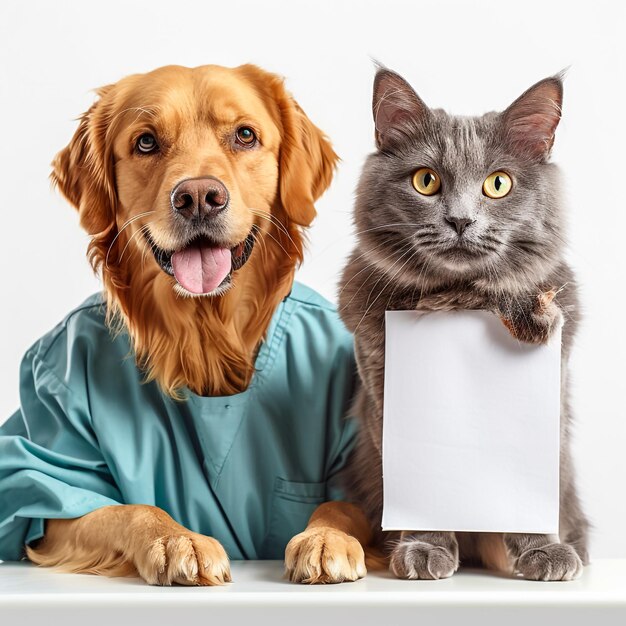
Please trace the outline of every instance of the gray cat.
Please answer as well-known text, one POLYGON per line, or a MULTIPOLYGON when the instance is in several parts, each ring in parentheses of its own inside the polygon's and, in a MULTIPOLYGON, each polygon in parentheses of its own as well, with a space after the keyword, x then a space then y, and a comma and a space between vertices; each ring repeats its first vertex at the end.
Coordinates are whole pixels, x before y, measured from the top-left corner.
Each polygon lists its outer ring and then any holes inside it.
POLYGON ((479 117, 459 117, 428 108, 402 77, 383 67, 375 77, 373 103, 377 151, 368 157, 358 187, 354 219, 357 229, 357 244, 344 271, 340 286, 340 311, 346 325, 354 334, 361 385, 353 412, 362 420, 360 437, 348 475, 353 500, 362 506, 374 529, 380 529, 382 506, 381 449, 384 361, 384 310, 417 310, 486 309, 497 313, 516 339, 533 343, 545 343, 555 327, 563 321, 559 537, 534 534, 493 534, 436 532, 377 533, 377 541, 389 554, 391 571, 403 578, 437 579, 453 575, 461 561, 520 574, 534 580, 568 580, 578 577, 587 561, 587 523, 576 492, 569 444, 570 428, 567 363, 580 314, 574 275, 564 260, 564 222, 557 167, 548 160, 561 113, 562 76, 549 77, 530 88, 502 113, 491 112, 479 117))

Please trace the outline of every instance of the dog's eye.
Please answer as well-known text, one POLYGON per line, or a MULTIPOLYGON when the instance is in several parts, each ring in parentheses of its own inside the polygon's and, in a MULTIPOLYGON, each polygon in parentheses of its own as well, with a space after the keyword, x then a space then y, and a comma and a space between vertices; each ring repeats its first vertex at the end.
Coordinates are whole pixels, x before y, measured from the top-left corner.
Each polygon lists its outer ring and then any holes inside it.
POLYGON ((153 152, 158 148, 158 145, 156 139, 152 134, 148 133, 143 133, 138 139, 136 143, 136 147, 138 151, 145 154, 153 152))
POLYGON ((250 127, 244 126, 237 129, 236 136, 237 142, 245 147, 249 147, 255 144, 257 140, 257 138, 253 130, 250 127))

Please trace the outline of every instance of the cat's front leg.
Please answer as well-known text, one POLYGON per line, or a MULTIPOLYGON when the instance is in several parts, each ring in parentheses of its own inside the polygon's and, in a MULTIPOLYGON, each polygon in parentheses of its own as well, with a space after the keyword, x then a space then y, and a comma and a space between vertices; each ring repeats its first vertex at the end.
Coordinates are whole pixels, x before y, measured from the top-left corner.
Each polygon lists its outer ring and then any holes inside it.
POLYGON ((390 569, 398 578, 432 580, 451 577, 459 566, 459 548, 454 532, 414 532, 404 531, 399 542, 393 549, 390 556, 390 569))
POLYGON ((563 315, 555 299, 557 292, 552 289, 531 297, 526 300, 518 299, 499 301, 496 306, 496 311, 505 325, 513 336, 520 341, 535 344, 546 344, 552 335, 563 323, 563 315))
POLYGON ((576 579, 582 574, 583 564, 575 549, 569 544, 560 543, 549 535, 535 534, 510 533, 504 535, 504 540, 510 555, 513 559, 515 570, 526 579, 545 581, 567 581, 576 579))

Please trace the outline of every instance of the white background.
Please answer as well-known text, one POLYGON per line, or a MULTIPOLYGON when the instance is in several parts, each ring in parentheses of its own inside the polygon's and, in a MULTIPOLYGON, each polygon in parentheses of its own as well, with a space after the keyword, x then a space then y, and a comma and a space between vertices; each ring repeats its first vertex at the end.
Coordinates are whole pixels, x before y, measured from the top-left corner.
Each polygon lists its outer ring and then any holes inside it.
POLYGON ((564 117, 558 132, 554 157, 564 170, 570 219, 571 259, 581 281, 585 318, 573 358, 573 404, 577 418, 575 450, 583 499, 594 525, 592 554, 597 557, 626 557, 624 486, 626 481, 625 324, 626 170, 624 117, 626 4, 620 2, 446 1, 259 1, 255 2, 159 0, 137 2, 2 1, 0 5, 0 187, 1 193, 0 422, 18 406, 18 364, 25 349, 99 286, 85 259, 86 237, 79 231, 75 211, 48 188, 50 159, 72 137, 76 118, 92 101, 91 89, 131 74, 167 64, 197 65, 215 63, 231 66, 250 61, 286 76, 289 87, 314 122, 328 133, 343 161, 332 187, 318 204, 319 216, 310 234, 310 250, 299 278, 334 300, 336 280, 352 242, 350 215, 355 185, 365 155, 374 148, 370 104, 374 57, 407 77, 427 103, 460 114, 479 114, 503 108, 534 82, 571 64, 565 87, 564 117))

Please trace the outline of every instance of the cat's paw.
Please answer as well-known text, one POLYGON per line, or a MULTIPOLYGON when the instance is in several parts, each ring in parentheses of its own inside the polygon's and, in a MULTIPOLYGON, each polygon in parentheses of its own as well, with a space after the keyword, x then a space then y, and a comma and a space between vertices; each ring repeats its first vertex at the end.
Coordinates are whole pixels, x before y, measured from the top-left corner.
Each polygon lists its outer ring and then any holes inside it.
POLYGON ((516 565, 516 569, 525 579, 543 581, 567 581, 576 579, 581 575, 583 568, 582 561, 572 546, 565 544, 553 543, 537 548, 529 549, 520 556, 516 565))
POLYGON ((435 580, 452 576, 459 566, 458 556, 444 547, 413 539, 403 541, 396 546, 391 554, 389 568, 397 578, 435 580))
POLYGON ((561 310, 554 301, 557 292, 552 289, 541 293, 533 299, 529 306, 518 304, 514 306, 510 306, 506 312, 500 312, 501 320, 513 336, 520 341, 535 344, 546 344, 552 335, 563 323, 563 316, 561 310))
POLYGON ((338 583, 346 581, 355 581, 365 576, 366 572, 365 560, 363 548, 357 539, 342 531, 327 527, 316 527, 308 529, 292 538, 287 546, 285 554, 285 564, 286 576, 293 582, 307 583, 311 584, 338 583))

